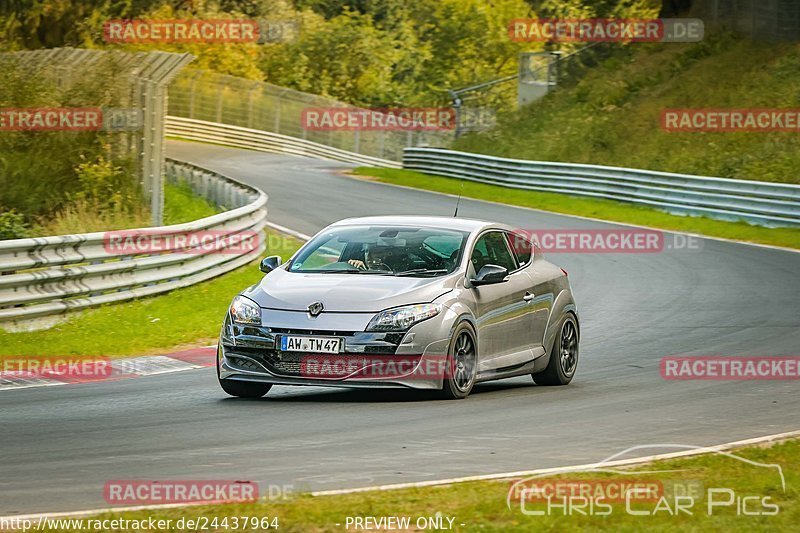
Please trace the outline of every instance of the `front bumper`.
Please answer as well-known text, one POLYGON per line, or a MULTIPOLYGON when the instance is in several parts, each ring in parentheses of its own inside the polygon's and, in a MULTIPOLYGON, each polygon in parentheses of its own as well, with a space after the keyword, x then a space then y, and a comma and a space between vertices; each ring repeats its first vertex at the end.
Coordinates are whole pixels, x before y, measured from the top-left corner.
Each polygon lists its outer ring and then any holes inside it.
POLYGON ((406 332, 387 332, 375 333, 338 329, 310 329, 306 323, 297 328, 289 328, 286 320, 276 321, 280 326, 247 326, 236 324, 227 316, 221 332, 218 354, 219 378, 224 379, 285 385, 303 385, 339 387, 441 389, 450 332, 442 330, 442 324, 438 317, 418 323, 406 332), (307 354, 299 352, 284 352, 279 349, 279 337, 286 334, 334 336, 344 338, 344 351, 338 354, 307 354))

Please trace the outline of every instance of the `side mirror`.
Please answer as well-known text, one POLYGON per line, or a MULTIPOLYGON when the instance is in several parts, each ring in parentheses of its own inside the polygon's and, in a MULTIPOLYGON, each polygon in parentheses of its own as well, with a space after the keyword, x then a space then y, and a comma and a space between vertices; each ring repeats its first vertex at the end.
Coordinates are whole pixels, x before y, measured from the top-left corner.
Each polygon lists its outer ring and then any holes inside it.
POLYGON ((487 264, 482 267, 475 278, 471 280, 472 286, 479 286, 500 283, 507 281, 507 278, 509 274, 507 268, 491 264, 487 264))
POLYGON ((280 256, 270 256, 263 259, 260 264, 260 270, 265 273, 269 273, 277 268, 282 264, 282 260, 280 256))

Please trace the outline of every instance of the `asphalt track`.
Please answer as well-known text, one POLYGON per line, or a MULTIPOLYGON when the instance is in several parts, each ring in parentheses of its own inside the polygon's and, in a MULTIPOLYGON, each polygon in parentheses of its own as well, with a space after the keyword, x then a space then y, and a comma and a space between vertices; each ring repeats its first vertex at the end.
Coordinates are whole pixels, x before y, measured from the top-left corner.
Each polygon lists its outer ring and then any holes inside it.
MULTIPOLYGON (((292 485, 295 490, 321 490, 568 465, 596 461, 634 445, 655 443, 709 445, 800 429, 800 381, 668 381, 660 378, 659 360, 666 355, 797 355, 800 351, 800 253, 703 239, 700 250, 671 249, 649 254, 550 254, 550 258, 568 270, 582 318, 581 358, 576 379, 569 387, 538 387, 527 377, 480 385, 466 401, 437 401, 415 392, 276 387, 261 401, 230 399, 217 387, 213 368, 114 382, 0 392, 0 515, 107 507, 102 494, 105 481, 119 479, 249 479, 267 485, 292 485)), ((214 169, 267 190, 271 221, 308 234, 346 216, 378 214, 452 214, 454 198, 338 176, 336 171, 347 166, 332 162, 170 141, 168 155, 214 169)), ((462 199, 460 216, 493 219, 523 227, 544 229, 613 228, 609 224, 462 199)))

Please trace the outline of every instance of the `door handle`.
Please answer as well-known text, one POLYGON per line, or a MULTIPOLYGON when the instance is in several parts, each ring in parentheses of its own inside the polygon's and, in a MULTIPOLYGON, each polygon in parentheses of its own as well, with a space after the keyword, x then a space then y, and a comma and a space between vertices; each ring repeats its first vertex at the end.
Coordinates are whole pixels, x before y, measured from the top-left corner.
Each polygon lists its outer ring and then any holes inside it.
POLYGON ((535 297, 536 296, 532 293, 528 292, 527 291, 523 297, 523 300, 527 302, 532 301, 535 297))

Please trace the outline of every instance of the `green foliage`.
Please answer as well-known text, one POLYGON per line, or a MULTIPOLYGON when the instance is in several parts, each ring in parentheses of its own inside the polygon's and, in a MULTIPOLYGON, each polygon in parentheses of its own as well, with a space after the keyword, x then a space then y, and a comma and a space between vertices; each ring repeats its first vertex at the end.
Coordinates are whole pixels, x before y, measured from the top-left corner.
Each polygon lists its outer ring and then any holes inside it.
POLYGON ((150 213, 144 205, 136 179, 132 179, 130 170, 116 165, 100 153, 94 160, 88 161, 81 155, 82 162, 74 169, 76 180, 79 186, 76 192, 67 194, 67 203, 52 213, 37 217, 35 226, 37 235, 54 235, 84 233, 109 229, 126 229, 146 226, 150 225, 150 213))
POLYGON ((121 167, 115 166, 112 161, 105 159, 103 155, 98 155, 95 161, 83 161, 76 169, 76 176, 81 189, 73 196, 77 200, 85 201, 92 204, 102 211, 123 209, 127 207, 138 203, 138 194, 135 184, 121 167))
POLYGON ((446 90, 496 78, 516 71, 516 55, 530 45, 512 42, 507 36, 507 25, 510 19, 531 16, 530 10, 522 0, 496 0, 489 5, 482 0, 425 0, 414 2, 401 1, 348 3, 352 8, 328 4, 323 8, 317 2, 306 3, 321 11, 326 18, 304 12, 302 29, 297 40, 264 49, 261 66, 269 82, 301 90, 322 94, 361 105, 429 105, 447 101, 446 90))
POLYGON ((539 46, 531 43, 515 43, 508 38, 507 25, 514 18, 532 17, 533 13, 524 0, 384 0, 288 1, 226 0, 179 3, 155 0, 103 0, 97 3, 86 0, 28 0, 15 9, 0 12, 0 28, 5 28, 5 47, 17 49, 64 46, 116 48, 127 50, 159 50, 191 53, 197 57, 191 67, 252 79, 260 79, 291 88, 329 96, 355 104, 380 106, 401 105, 432 105, 448 101, 445 91, 515 73, 517 53, 539 46), (269 44, 239 43, 164 43, 108 44, 103 41, 103 22, 114 18, 165 19, 204 19, 251 18, 276 23, 291 22, 300 25, 296 38, 269 44))
POLYGON ((181 184, 179 185, 165 185, 163 221, 165 225, 170 225, 188 222, 211 216, 221 211, 202 197, 197 196, 187 184, 181 184))
POLYGON ((369 17, 351 12, 347 12, 327 22, 310 21, 305 24, 301 35, 297 42, 277 47, 281 52, 272 53, 263 58, 261 66, 270 82, 351 102, 361 102, 373 104, 396 100, 400 96, 392 83, 392 67, 403 60, 403 43, 390 39, 371 24, 369 17))
MULTIPOLYGON (((125 196, 118 201, 135 200, 129 191, 134 189, 132 153, 121 150, 124 133, 60 131, 47 132, 41 131, 4 131, 0 139, 0 204, 24 214, 30 222, 36 217, 49 215, 63 208, 66 202, 80 192, 84 186, 78 175, 78 166, 87 161, 95 161, 100 157, 110 165, 123 170, 126 177, 117 174, 117 183, 124 187, 125 196)), ((101 61, 95 64, 91 72, 84 72, 79 76, 68 76, 54 68, 41 69, 34 71, 10 58, 0 58, 0 108, 83 107, 123 107, 128 104, 129 91, 125 87, 117 65, 101 61)))
POLYGON ((716 34, 699 43, 638 44, 616 49, 611 56, 596 68, 588 70, 574 86, 560 89, 516 113, 501 116, 496 130, 464 136, 455 144, 456 149, 515 158, 599 164, 744 179, 800 183, 796 170, 800 165, 800 138, 796 133, 776 132, 697 133, 663 131, 660 123, 662 110, 672 108, 795 108, 800 97, 800 44, 776 44, 760 43, 726 34, 716 34))
MULTIPOLYGON (((110 207, 106 204, 98 206, 102 200, 95 201, 84 199, 75 199, 52 216, 40 217, 26 236, 41 236, 86 233, 114 229, 121 230, 147 227, 151 225, 151 213, 143 204, 121 207, 110 207)), ((216 214, 220 211, 203 198, 195 195, 187 185, 164 184, 164 225, 178 224, 193 221, 216 214)))
MULTIPOLYGON (((96 16, 91 20, 92 27, 91 32, 93 39, 87 46, 120 49, 127 51, 161 51, 192 54, 196 57, 192 64, 194 68, 212 70, 225 74, 251 79, 263 79, 263 74, 258 68, 258 56, 260 52, 260 45, 252 43, 142 43, 108 44, 103 42, 103 23, 108 19, 114 17, 96 16)), ((225 12, 212 3, 201 2, 181 4, 176 8, 170 3, 163 2, 149 9, 138 12, 130 18, 157 20, 197 19, 246 19, 249 15, 236 10, 225 12)))
POLYGON ((0 212, 0 240, 15 239, 25 238, 30 236, 30 229, 23 215, 12 209, 8 211, 0 212))
POLYGON ((589 18, 612 18, 616 17, 633 19, 638 18, 657 18, 662 2, 658 0, 532 0, 531 3, 539 15, 543 18, 562 18, 566 19, 589 18))

